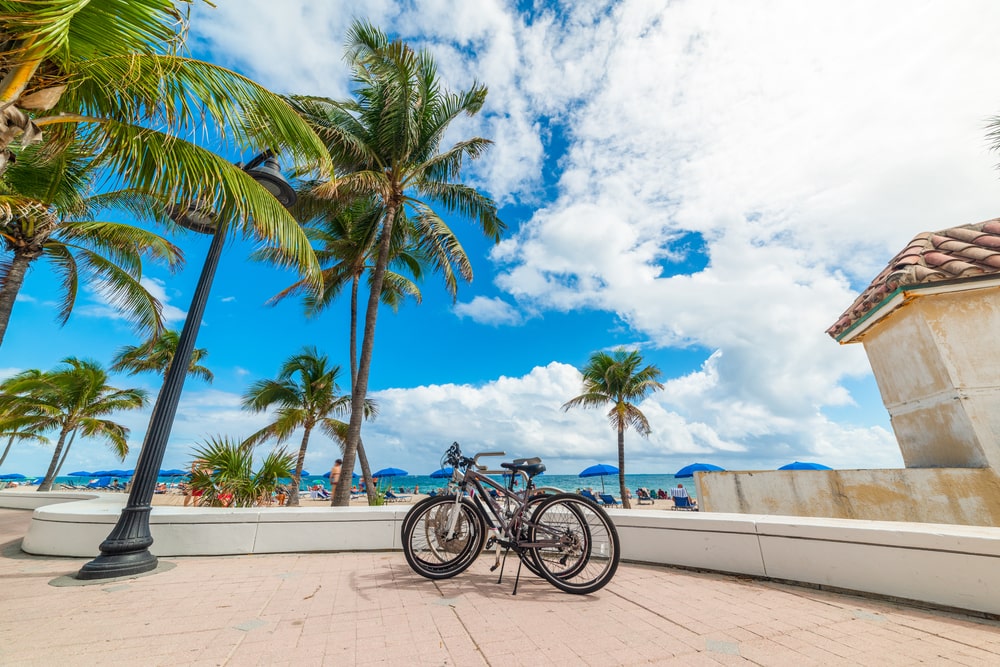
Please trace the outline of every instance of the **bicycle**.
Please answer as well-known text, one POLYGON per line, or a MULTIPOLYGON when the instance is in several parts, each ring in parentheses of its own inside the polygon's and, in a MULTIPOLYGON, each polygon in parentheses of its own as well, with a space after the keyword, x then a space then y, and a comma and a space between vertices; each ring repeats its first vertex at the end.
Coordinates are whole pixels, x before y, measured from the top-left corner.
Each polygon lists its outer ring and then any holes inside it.
POLYGON ((575 594, 588 594, 599 590, 613 578, 620 560, 620 545, 616 529, 604 510, 581 496, 556 489, 534 487, 533 478, 546 468, 539 459, 520 459, 500 465, 505 471, 490 471, 478 463, 482 456, 503 456, 504 452, 483 452, 471 458, 463 456, 458 442, 452 444, 441 463, 453 466, 453 476, 448 488, 451 493, 421 500, 407 513, 401 529, 404 554, 408 563, 415 572, 429 579, 448 579, 466 570, 485 549, 496 548, 496 560, 490 571, 501 568, 498 584, 503 578, 503 565, 509 552, 513 550, 520 560, 513 591, 516 595, 522 564, 560 590, 575 594), (491 479, 490 474, 508 474, 506 485, 491 479), (524 490, 515 490, 515 479, 525 479, 524 490))

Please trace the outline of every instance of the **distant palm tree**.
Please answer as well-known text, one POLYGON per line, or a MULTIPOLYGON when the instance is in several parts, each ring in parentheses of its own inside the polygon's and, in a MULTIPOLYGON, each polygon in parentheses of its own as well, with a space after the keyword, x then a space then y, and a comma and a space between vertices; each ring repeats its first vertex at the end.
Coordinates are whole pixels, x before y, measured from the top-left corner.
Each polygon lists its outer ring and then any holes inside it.
POLYGON ((130 189, 93 194, 96 181, 101 175, 96 162, 77 142, 52 155, 37 146, 20 151, 17 163, 11 166, 0 180, 0 206, 6 215, 0 215, 0 344, 4 338, 16 300, 29 269, 40 260, 46 260, 58 277, 63 296, 58 319, 64 325, 73 310, 81 280, 98 288, 125 317, 143 330, 156 332, 162 328, 161 305, 140 282, 143 258, 161 261, 176 270, 182 263, 182 255, 179 249, 163 237, 135 225, 96 220, 97 215, 107 209, 134 210, 141 199, 149 212, 143 217, 149 220, 152 211, 164 209, 164 203, 130 189))
POLYGON ((30 412, 39 416, 35 427, 40 430, 57 430, 59 435, 55 450, 45 477, 38 490, 49 491, 76 434, 105 440, 121 461, 129 452, 128 441, 129 429, 105 417, 118 411, 142 408, 146 403, 146 392, 139 389, 118 389, 107 384, 108 375, 98 362, 68 357, 62 360, 63 366, 48 372, 26 371, 9 378, 0 385, 0 410, 30 412))
POLYGON ((610 355, 603 351, 592 354, 586 366, 582 369, 584 393, 571 399, 562 406, 564 412, 574 407, 597 408, 610 403, 612 407, 607 416, 612 426, 617 430, 619 479, 621 500, 625 510, 630 508, 625 478, 624 431, 631 426, 643 437, 647 437, 651 431, 647 419, 637 406, 647 395, 664 387, 658 380, 662 372, 652 364, 639 369, 643 362, 641 355, 636 351, 627 351, 620 348, 610 355))
POLYGON ((289 475, 295 457, 283 449, 274 450, 265 457, 258 468, 254 471, 253 446, 248 443, 242 443, 226 438, 211 438, 194 453, 198 463, 193 468, 190 484, 194 490, 201 491, 200 504, 214 506, 250 507, 267 503, 280 484, 279 480, 289 475))
MULTIPOLYGON (((134 374, 145 372, 156 372, 165 378, 167 372, 176 352, 180 334, 173 330, 167 330, 141 345, 127 346, 120 348, 112 360, 110 371, 134 374)), ((198 363, 209 354, 205 348, 194 348, 187 374, 199 377, 211 384, 215 376, 208 368, 198 363)))
MULTIPOLYGON (((298 493, 304 461, 312 431, 317 428, 336 442, 342 442, 347 426, 332 415, 349 414, 351 397, 339 394, 337 379, 341 367, 329 365, 328 358, 312 347, 307 347, 285 361, 276 380, 262 380, 254 383, 243 396, 243 407, 256 412, 263 411, 276 404, 275 420, 244 441, 251 446, 272 437, 280 444, 300 428, 304 429, 298 456, 295 463, 288 505, 298 506, 298 493)), ((369 403, 369 415, 374 411, 374 406, 369 403)))
MULTIPOLYGON (((15 442, 33 442, 41 444, 48 444, 49 440, 40 434, 44 431, 43 416, 32 413, 29 407, 25 405, 16 405, 0 413, 0 438, 7 438, 7 443, 0 458, 0 466, 1 468, 15 442)), ((4 391, 0 384, 0 392, 4 391)))
MULTIPOLYGON (((478 137, 461 141, 441 152, 441 142, 451 122, 461 114, 474 115, 482 108, 488 90, 477 82, 466 92, 452 93, 442 88, 433 58, 426 52, 415 52, 402 41, 391 41, 380 31, 366 22, 354 22, 348 37, 348 55, 355 81, 354 99, 345 102, 303 97, 293 100, 303 115, 325 141, 340 171, 337 179, 315 189, 316 195, 347 202, 360 196, 373 198, 383 210, 375 233, 374 258, 357 372, 352 385, 352 409, 342 467, 352 470, 361 435, 377 317, 387 270, 393 257, 394 226, 409 217, 421 231, 418 245, 446 225, 431 205, 476 221, 486 235, 498 242, 505 227, 497 215, 496 203, 473 188, 458 181, 464 161, 482 156, 492 142, 478 137)), ((338 505, 349 504, 349 487, 339 484, 333 502, 338 505)))

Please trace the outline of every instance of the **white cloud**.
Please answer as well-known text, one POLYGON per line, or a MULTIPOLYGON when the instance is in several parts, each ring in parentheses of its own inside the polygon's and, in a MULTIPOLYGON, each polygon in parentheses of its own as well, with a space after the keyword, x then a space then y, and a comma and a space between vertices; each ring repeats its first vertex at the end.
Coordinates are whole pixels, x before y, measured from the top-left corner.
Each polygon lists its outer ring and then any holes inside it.
MULTIPOLYGON (((90 302, 82 304, 74 308, 74 313, 81 316, 113 320, 126 320, 124 314, 110 303, 107 294, 98 286, 86 290, 90 302)), ((140 284, 155 298, 162 304, 161 313, 164 321, 168 326, 183 322, 186 316, 186 312, 169 303, 170 297, 167 291, 165 282, 159 279, 145 277, 140 279, 140 284)))
POLYGON ((476 296, 471 302, 459 303, 454 306, 454 313, 460 317, 468 317, 474 321, 482 324, 499 325, 516 325, 522 322, 522 315, 511 305, 499 298, 491 298, 476 296))
POLYGON ((15 297, 15 302, 22 303, 37 303, 37 299, 27 294, 23 293, 18 293, 15 297))
MULTIPOLYGON (((836 424, 823 416, 823 409, 851 403, 842 381, 870 373, 862 349, 836 346, 823 332, 875 274, 915 233, 993 218, 997 188, 996 158, 985 150, 984 119, 1000 111, 1000 90, 968 81, 990 81, 999 53, 1000 4, 986 2, 781 3, 667 2, 568 3, 522 12, 500 2, 431 1, 365 4, 369 19, 435 52, 448 86, 461 89, 477 78, 491 87, 485 113, 456 127, 456 136, 478 131, 498 143, 471 176, 502 202, 538 203, 535 213, 494 251, 499 287, 531 311, 595 309, 617 313, 638 335, 659 346, 697 345, 713 352, 698 372, 672 379, 648 408, 669 428, 649 441, 653 452, 718 452, 760 460, 809 451, 831 463, 899 465, 899 454, 884 428, 836 424), (705 240, 704 269, 686 269, 672 244, 691 232, 705 240)), ((602 417, 567 416, 506 395, 502 388, 559 376, 557 397, 575 390, 556 364, 517 380, 502 378, 483 387, 434 386, 385 393, 383 416, 373 428, 402 452, 418 441, 426 454, 444 447, 439 435, 459 429, 475 441, 490 429, 555 456, 578 456, 598 446, 602 417), (547 429, 571 419, 592 421, 586 439, 565 428, 547 429)), ((347 90, 341 45, 353 8, 319 3, 248 1, 203 14, 194 29, 250 74, 279 89, 341 96, 347 90)), ((454 311, 480 321, 515 317, 508 298, 478 298, 454 311)))
POLYGON ((237 298, 234 296, 229 296, 219 299, 224 303, 229 303, 237 301, 237 298))

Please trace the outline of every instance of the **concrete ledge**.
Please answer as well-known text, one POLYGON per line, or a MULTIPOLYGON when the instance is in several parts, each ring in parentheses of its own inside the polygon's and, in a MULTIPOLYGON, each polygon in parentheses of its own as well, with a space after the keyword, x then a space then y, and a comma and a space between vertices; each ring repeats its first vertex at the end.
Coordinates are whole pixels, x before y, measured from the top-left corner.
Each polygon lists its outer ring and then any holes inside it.
MULTIPOLYGON (((624 560, 680 566, 814 584, 1000 615, 1000 528, 894 522, 736 514, 666 512, 661 510, 610 510, 620 536, 624 560)), ((399 530, 409 505, 368 508, 259 508, 237 509, 154 507, 149 520, 157 556, 183 556, 290 552, 400 549, 399 530)), ((96 556, 127 498, 116 495, 50 505, 36 509, 22 548, 32 554, 83 557, 96 556)), ((8 494, 0 494, 0 506, 11 506, 8 494)))
POLYGON ((100 494, 89 492, 72 492, 64 491, 40 493, 35 490, 1 490, 0 495, 0 507, 10 509, 35 509, 43 506, 99 498, 100 494))

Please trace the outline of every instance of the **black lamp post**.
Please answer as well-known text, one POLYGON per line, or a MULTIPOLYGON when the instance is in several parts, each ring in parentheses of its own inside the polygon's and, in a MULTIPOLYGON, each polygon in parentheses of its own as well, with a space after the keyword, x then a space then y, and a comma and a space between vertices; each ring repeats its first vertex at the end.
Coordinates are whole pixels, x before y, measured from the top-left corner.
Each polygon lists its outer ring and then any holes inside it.
MULTIPOLYGON (((177 208, 171 215, 180 226, 202 233, 211 233, 213 237, 178 343, 177 349, 154 407, 135 472, 128 501, 111 533, 100 546, 101 555, 84 565, 77 575, 77 579, 92 580, 134 575, 156 569, 158 560, 148 549, 153 542, 149 527, 150 505, 200 325, 226 236, 226 228, 211 213, 196 205, 183 209, 177 208)), ((286 208, 295 202, 295 191, 282 176, 275 155, 268 150, 241 168, 275 196, 286 208)))

